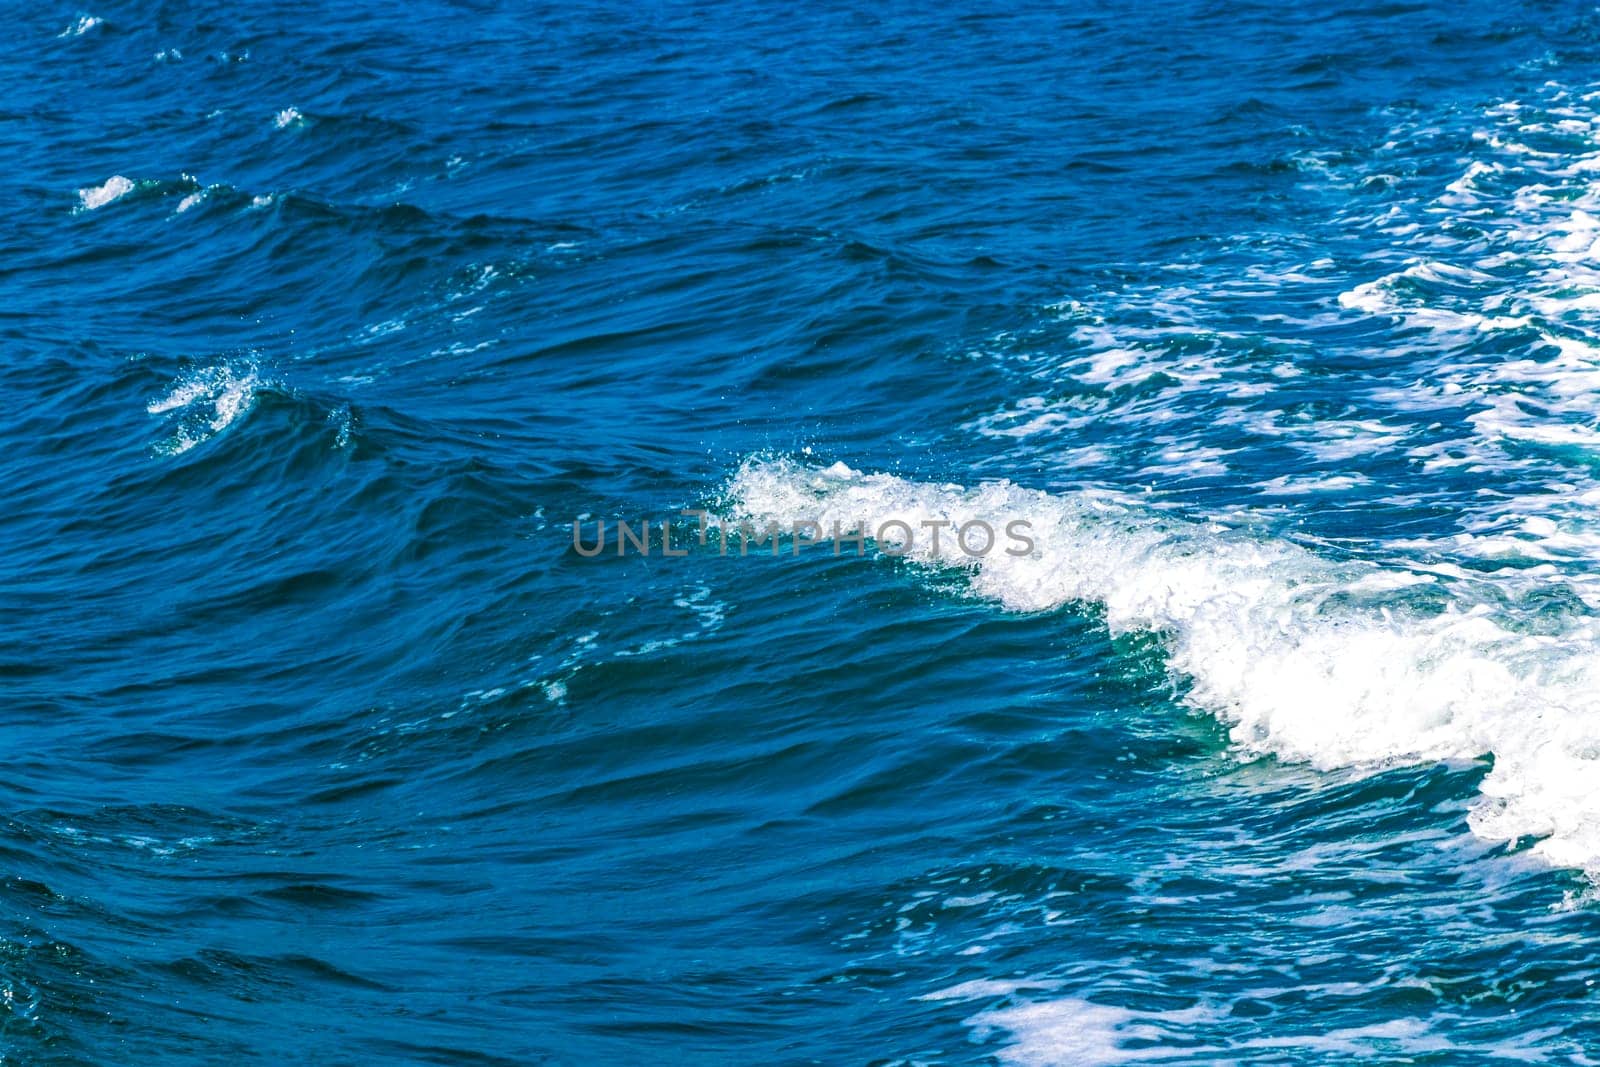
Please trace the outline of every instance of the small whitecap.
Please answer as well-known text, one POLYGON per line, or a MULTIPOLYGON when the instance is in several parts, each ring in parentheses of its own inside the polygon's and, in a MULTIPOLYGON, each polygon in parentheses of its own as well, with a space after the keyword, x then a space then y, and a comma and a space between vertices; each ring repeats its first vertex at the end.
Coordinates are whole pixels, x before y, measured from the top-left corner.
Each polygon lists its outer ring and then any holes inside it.
POLYGON ((77 191, 80 203, 80 210, 88 211, 97 209, 118 199, 134 189, 135 185, 133 181, 121 175, 115 175, 99 186, 81 188, 77 191))
POLYGON ((165 49, 155 54, 154 59, 157 62, 181 61, 183 57, 180 49, 176 48, 165 49))
POLYGON ((296 107, 288 107, 278 112, 274 119, 274 126, 279 129, 285 129, 292 125, 304 124, 304 115, 296 107))
POLYGON ((226 364, 190 369, 181 375, 167 394, 147 403, 147 414, 171 417, 175 424, 172 435, 157 447, 157 451, 169 455, 181 454, 226 429, 254 407, 257 393, 262 383, 254 365, 237 369, 226 364))
POLYGON ((59 34, 57 38, 69 38, 81 36, 103 23, 104 20, 96 16, 80 15, 77 20, 59 34))

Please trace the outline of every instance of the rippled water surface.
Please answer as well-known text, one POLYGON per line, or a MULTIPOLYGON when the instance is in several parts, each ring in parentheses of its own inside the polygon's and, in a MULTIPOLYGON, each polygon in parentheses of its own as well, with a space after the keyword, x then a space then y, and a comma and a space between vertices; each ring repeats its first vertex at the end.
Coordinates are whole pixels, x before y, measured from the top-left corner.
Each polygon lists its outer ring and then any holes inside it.
POLYGON ((1600 1063, 1600 213, 1600 14, 1582 3, 1106 4, 1004 7, 369 4, 333 7, 158 3, 12 10, 0 49, 0 147, 8 180, 0 231, 0 608, 0 1063, 426 1063, 1600 1063), (681 556, 577 552, 572 528, 675 517, 684 508, 711 516, 681 556), (885 523, 1025 522, 1032 551, 969 556, 875 535, 885 523), (862 554, 741 535, 800 520, 865 532, 862 554))

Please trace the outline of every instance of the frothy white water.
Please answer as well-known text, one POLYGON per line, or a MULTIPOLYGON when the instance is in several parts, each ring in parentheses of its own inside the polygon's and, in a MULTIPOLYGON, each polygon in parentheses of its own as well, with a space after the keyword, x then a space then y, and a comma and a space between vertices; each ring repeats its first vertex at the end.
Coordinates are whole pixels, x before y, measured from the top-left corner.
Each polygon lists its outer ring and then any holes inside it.
POLYGON ((183 374, 166 395, 147 404, 148 414, 165 416, 175 421, 176 425, 171 435, 157 449, 169 455, 181 454, 228 428, 254 406, 257 392, 262 383, 254 366, 238 369, 225 364, 194 369, 183 374))
MULTIPOLYGON (((1600 193, 1600 92, 1577 90, 1550 82, 1530 100, 1493 104, 1471 119, 1473 148, 1460 175, 1430 199, 1395 203, 1380 217, 1362 218, 1358 208, 1345 222, 1381 234, 1393 243, 1381 257, 1399 268, 1347 288, 1337 300, 1346 311, 1385 318, 1414 333, 1390 348, 1416 368, 1417 383, 1372 397, 1412 417, 1456 410, 1469 437, 1409 452, 1429 472, 1452 466, 1544 479, 1582 496, 1597 487, 1593 465, 1600 452, 1600 193)), ((1485 545, 1496 555, 1517 544, 1527 558, 1565 559, 1586 566, 1600 557, 1572 552, 1573 538, 1593 540, 1590 502, 1553 496, 1531 508, 1538 531, 1527 526, 1530 500, 1505 508, 1491 498, 1463 505, 1463 525, 1475 535, 1456 547, 1468 552, 1485 545)), ((1441 130, 1399 131, 1390 146, 1410 155, 1430 151, 1441 130)))
POLYGON ((121 175, 115 175, 99 186, 80 188, 78 192, 80 210, 94 210, 113 202, 135 189, 135 182, 121 175))
POLYGON ((1111 632, 1148 631, 1166 635, 1170 669, 1188 680, 1187 700, 1221 718, 1238 746, 1327 769, 1494 757, 1469 821, 1488 840, 1537 840, 1536 851, 1551 862, 1600 874, 1600 755, 1600 627, 1580 610, 1552 619, 1549 608, 1523 607, 1521 598, 1545 589, 1540 576, 1475 576, 1448 568, 1333 561, 1294 544, 1164 515, 1121 495, 1091 491, 1052 495, 999 481, 970 489, 780 460, 750 460, 729 486, 733 518, 785 524, 810 520, 851 530, 898 520, 920 530, 924 522, 982 520, 999 530, 1014 519, 1029 521, 1036 547, 1028 556, 934 554, 926 538, 912 541, 910 558, 965 570, 973 592, 1017 611, 1041 611, 1076 602, 1098 605, 1111 632))
POLYGON ((1096 1067, 1147 1059, 1184 1057, 1196 1049, 1126 1048, 1127 1041, 1162 1041, 1181 1035, 1180 1026, 1206 1018, 1203 1008, 1150 1015, 1070 997, 1038 1001, 1025 999, 1027 995, 1056 989, 1063 983, 1050 979, 978 979, 923 995, 923 1001, 969 1001, 1011 998, 1011 1003, 980 1012, 967 1020, 976 1040, 987 1041, 998 1034, 1006 1035, 999 1053, 1003 1062, 1024 1067, 1049 1067, 1070 1064, 1079 1067, 1096 1067))
POLYGON ((1151 1043, 1167 1042, 1182 1034, 1180 1026, 1193 1018, 1194 1012, 1175 1012, 1152 1016, 1074 998, 1064 998, 1048 1001, 1026 1002, 982 1012, 967 1021, 980 1041, 999 1029, 1011 1035, 1001 1051, 1001 1061, 1021 1067, 1059 1067, 1070 1064, 1085 1067, 1189 1057, 1194 1052, 1215 1052, 1220 1050, 1151 1047, 1151 1043), (1144 1047, 1127 1047, 1134 1040, 1145 1042, 1144 1047))
POLYGON ((95 16, 81 15, 57 36, 61 38, 79 37, 87 33, 103 23, 103 19, 95 16))
POLYGON ((1372 548, 1384 550, 1385 514, 1434 508, 1441 521, 1409 533, 1413 549, 1473 566, 1553 566, 1583 598, 1600 607, 1600 525, 1594 518, 1600 476, 1600 91, 1550 82, 1522 101, 1413 113, 1352 161, 1306 171, 1308 189, 1337 203, 1335 228, 1292 242, 1275 233, 1237 236, 1225 256, 1258 256, 1262 262, 1244 269, 1202 250, 1198 260, 1165 264, 1117 288, 1086 291, 1046 308, 1036 325, 999 333, 966 355, 999 364, 1018 379, 1014 400, 965 424, 1032 468, 1165 493, 1232 493, 1240 504, 1292 506, 1303 500, 1371 511, 1372 548), (1441 157, 1453 161, 1447 173, 1424 181, 1395 175, 1433 174, 1441 157))
MULTIPOLYGON (((1453 1036, 1455 1018, 1432 1019, 1412 1017, 1363 1026, 1333 1028, 1317 1033, 1285 1034, 1203 1043, 1195 1035, 1220 1030, 1228 1017, 1225 1011, 1205 1005, 1170 1011, 1137 1011, 1064 996, 1058 999, 1019 1002, 980 1012, 967 1020, 980 1042, 1003 1034, 998 1060, 1016 1067, 1094 1067, 1135 1062, 1206 1064, 1235 1061, 1241 1054, 1276 1053, 1296 1062, 1318 1062, 1330 1057, 1357 1057, 1368 1062, 1450 1053, 1475 1055, 1480 1061, 1523 1062, 1553 1062, 1551 1051, 1539 1046, 1551 1037, 1548 1031, 1494 1044, 1464 1042, 1453 1036)), ((1556 1052, 1566 1063, 1594 1063, 1573 1048, 1556 1052)))

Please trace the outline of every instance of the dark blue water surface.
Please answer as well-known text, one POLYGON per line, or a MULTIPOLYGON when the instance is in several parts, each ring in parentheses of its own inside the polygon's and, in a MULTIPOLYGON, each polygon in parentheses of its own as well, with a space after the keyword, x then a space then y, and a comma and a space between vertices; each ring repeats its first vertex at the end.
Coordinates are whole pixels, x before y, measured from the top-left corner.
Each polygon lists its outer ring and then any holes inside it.
POLYGON ((1600 937, 1589 873, 1600 871, 1596 608, 1600 526, 1600 230, 1600 15, 1578 2, 1090 3, 1037 7, 417 3, 253 6, 105 0, 90 8, 12 6, 1 46, 0 599, 0 1064, 441 1063, 1597 1063, 1600 937), (775 498, 873 474, 883 504, 1010 479, 1036 522, 1104 493, 1113 517, 1040 547, 1036 571, 808 551, 580 556, 572 522, 771 510, 775 498))

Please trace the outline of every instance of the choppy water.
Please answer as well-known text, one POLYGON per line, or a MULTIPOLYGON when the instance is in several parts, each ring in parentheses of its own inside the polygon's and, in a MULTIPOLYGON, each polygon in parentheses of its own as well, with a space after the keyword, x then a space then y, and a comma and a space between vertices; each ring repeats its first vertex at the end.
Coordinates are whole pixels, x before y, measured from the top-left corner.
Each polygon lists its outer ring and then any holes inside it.
POLYGON ((1600 520, 1600 14, 1580 3, 1080 4, 1054 11, 423 3, 247 9, 179 3, 11 11, 0 72, 4 164, 0 627, 0 1063, 1356 1063, 1600 1063, 1600 520), (868 538, 866 552, 751 548, 733 524, 1026 521, 1035 550, 970 557, 868 538), (729 529, 677 557, 577 553, 572 524, 671 517, 704 508, 729 529))

